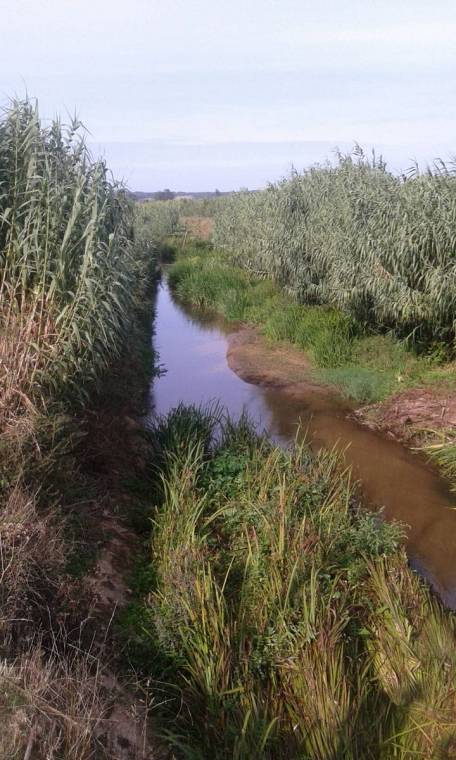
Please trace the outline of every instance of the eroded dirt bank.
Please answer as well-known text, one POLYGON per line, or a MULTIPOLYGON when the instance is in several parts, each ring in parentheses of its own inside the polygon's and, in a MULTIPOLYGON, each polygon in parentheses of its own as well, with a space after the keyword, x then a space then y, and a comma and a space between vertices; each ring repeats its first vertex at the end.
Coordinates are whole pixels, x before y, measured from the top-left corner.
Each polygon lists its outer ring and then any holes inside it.
POLYGON ((281 389, 290 389, 296 386, 314 387, 320 389, 322 393, 329 392, 329 389, 312 382, 310 374, 311 365, 307 357, 304 353, 284 344, 267 342, 261 335, 258 330, 251 326, 243 326, 228 336, 228 344, 227 359, 229 367, 245 381, 254 384, 281 389))
POLYGON ((355 413, 359 420, 373 428, 385 432, 396 439, 411 445, 418 445, 423 437, 441 431, 456 430, 456 395, 442 388, 416 388, 408 389, 380 403, 360 408, 355 413))
POLYGON ((304 352, 290 345, 269 343, 255 327, 242 326, 228 337, 227 361, 230 367, 237 375, 247 382, 264 387, 279 389, 294 398, 305 398, 310 394, 328 399, 364 425, 408 445, 415 446, 427 435, 441 431, 456 430, 456 394, 440 387, 410 388, 382 402, 357 408, 349 400, 341 398, 337 389, 316 380, 312 372, 312 365, 304 352))

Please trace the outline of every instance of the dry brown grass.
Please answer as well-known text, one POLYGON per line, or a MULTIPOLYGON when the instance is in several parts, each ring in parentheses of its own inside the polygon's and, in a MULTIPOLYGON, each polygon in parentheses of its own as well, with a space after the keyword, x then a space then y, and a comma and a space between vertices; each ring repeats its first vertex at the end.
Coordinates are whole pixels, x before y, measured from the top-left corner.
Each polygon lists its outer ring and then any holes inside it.
POLYGON ((56 586, 58 574, 61 573, 66 557, 65 545, 63 538, 63 523, 56 520, 55 515, 38 513, 35 500, 17 485, 10 494, 0 512, 0 631, 5 640, 13 630, 17 633, 33 623, 35 609, 43 604, 42 596, 45 588, 47 597, 56 586))
POLYGON ((45 656, 39 642, 27 654, 9 663, 0 663, 0 718, 2 725, 0 736, 0 760, 19 758, 23 760, 56 760, 61 757, 67 760, 88 760, 95 757, 100 757, 101 743, 97 737, 97 732, 107 711, 107 701, 102 689, 98 662, 88 654, 75 653, 71 658, 56 655, 45 656))
POLYGON ((187 217, 183 216, 180 220, 185 229, 190 236, 202 240, 209 240, 211 239, 214 227, 214 220, 210 217, 200 217, 196 216, 192 217, 187 217))

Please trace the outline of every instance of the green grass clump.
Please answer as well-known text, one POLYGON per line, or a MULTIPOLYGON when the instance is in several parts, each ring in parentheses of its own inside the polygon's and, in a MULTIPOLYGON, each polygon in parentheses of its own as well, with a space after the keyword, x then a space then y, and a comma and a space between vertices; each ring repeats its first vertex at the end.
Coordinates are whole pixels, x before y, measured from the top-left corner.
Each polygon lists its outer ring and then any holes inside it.
POLYGON ((441 440, 424 448, 429 455, 436 463, 450 482, 454 492, 456 492, 456 434, 452 433, 440 435, 441 440))
POLYGON ((345 395, 360 403, 371 403, 383 400, 392 394, 422 381, 429 368, 426 362, 418 357, 390 335, 372 335, 359 338, 353 342, 350 359, 344 366, 326 369, 321 375, 324 379, 340 388, 345 395))
POLYGON ((154 466, 157 472, 163 473, 174 457, 185 457, 194 445, 209 441, 215 430, 221 421, 221 409, 218 404, 209 405, 203 409, 197 406, 180 404, 167 416, 156 419, 153 428, 146 433, 150 444, 154 466))
POLYGON ((356 328, 351 318, 337 310, 314 307, 301 307, 302 313, 298 326, 295 340, 296 344, 310 352, 317 366, 322 367, 338 367, 349 361, 352 352, 353 338, 356 328))
POLYGON ((276 309, 271 310, 264 326, 264 334, 270 339, 280 341, 288 341, 309 352, 317 367, 330 367, 339 366, 347 362, 351 355, 355 327, 350 318, 336 310, 317 307, 306 307, 299 304, 290 304, 280 303, 276 309))
POLYGON ((207 411, 192 409, 179 427, 171 414, 169 435, 164 420, 159 421, 159 439, 169 441, 167 470, 163 478, 163 500, 154 522, 151 557, 153 576, 143 589, 142 611, 134 610, 127 624, 139 619, 143 673, 160 681, 165 692, 159 716, 165 736, 183 757, 246 758, 368 758, 445 757, 445 749, 456 743, 456 710, 448 696, 456 687, 455 618, 432 599, 425 585, 409 569, 401 545, 403 529, 359 508, 348 474, 334 453, 313 454, 302 444, 287 452, 256 436, 245 418, 237 426, 228 420, 216 432, 206 425, 207 411))
POLYGON ((344 396, 354 400, 359 403, 367 404, 377 402, 386 398, 390 395, 397 386, 394 375, 390 372, 367 367, 362 367, 354 365, 327 369, 319 374, 322 379, 340 389, 344 396))
POLYGON ((270 339, 276 341, 282 341, 295 342, 300 322, 302 309, 298 304, 290 304, 280 303, 275 310, 272 310, 269 314, 264 325, 263 332, 270 339))
POLYGON ((427 356, 419 356, 404 343, 388 335, 370 335, 356 338, 352 343, 350 356, 346 364, 335 368, 327 368, 319 374, 324 380, 336 386, 348 397, 360 403, 372 403, 380 401, 394 394, 415 386, 436 383, 451 385, 450 365, 440 365, 441 357, 427 356))

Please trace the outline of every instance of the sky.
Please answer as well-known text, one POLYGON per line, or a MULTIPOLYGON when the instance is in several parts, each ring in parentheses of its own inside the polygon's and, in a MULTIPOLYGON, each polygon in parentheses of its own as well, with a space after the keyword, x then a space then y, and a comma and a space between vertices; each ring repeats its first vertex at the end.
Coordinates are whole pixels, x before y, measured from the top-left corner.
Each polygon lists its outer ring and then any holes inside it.
POLYGON ((43 122, 58 114, 64 119, 76 113, 88 129, 87 139, 94 154, 104 156, 117 179, 123 179, 132 190, 224 190, 260 187, 289 173, 292 167, 301 170, 314 163, 334 158, 336 148, 348 152, 355 142, 383 154, 393 171, 406 170, 415 159, 423 165, 438 157, 450 159, 456 152, 456 0, 135 0, 0 0, 0 102, 26 94, 37 99, 43 122))

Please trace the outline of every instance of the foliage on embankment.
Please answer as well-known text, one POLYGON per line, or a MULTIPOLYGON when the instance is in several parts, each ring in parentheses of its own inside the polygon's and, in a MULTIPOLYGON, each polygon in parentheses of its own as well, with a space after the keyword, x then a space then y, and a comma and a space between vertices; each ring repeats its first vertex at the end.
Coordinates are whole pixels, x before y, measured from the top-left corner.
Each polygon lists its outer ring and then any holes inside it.
POLYGON ((348 475, 332 452, 312 455, 303 444, 287 452, 254 435, 247 421, 220 423, 220 412, 179 407, 151 431, 162 497, 153 524, 152 555, 141 572, 140 596, 123 622, 134 663, 160 684, 162 729, 180 756, 192 758, 308 758, 314 760, 372 758, 452 757, 456 744, 456 715, 452 695, 456 688, 455 615, 445 612, 409 567, 400 545, 401 529, 360 510, 348 475))
POLYGON ((180 230, 179 211, 176 201, 145 201, 135 205, 135 230, 137 239, 140 245, 152 252, 156 246, 162 244, 167 237, 173 234, 180 230))
POLYGON ((409 336, 417 345, 426 346, 439 342, 454 352, 456 300, 456 260, 455 255, 456 175, 453 166, 447 167, 440 163, 433 170, 404 177, 395 177, 381 161, 369 161, 358 151, 356 156, 341 156, 336 166, 317 166, 272 185, 263 191, 254 193, 240 192, 224 198, 216 215, 214 239, 216 245, 228 251, 240 266, 260 276, 270 277, 295 294, 299 301, 336 307, 377 330, 392 329, 400 336, 409 336))
POLYGON ((350 315, 335 307, 300 304, 290 298, 280 286, 269 279, 262 279, 231 263, 226 254, 203 245, 189 243, 168 271, 169 284, 179 298, 200 307, 214 309, 221 313, 229 320, 251 322, 259 326, 267 338, 277 341, 286 341, 306 351, 317 368, 320 378, 339 387, 343 393, 361 403, 376 401, 394 392, 427 379, 446 378, 446 368, 438 366, 439 356, 417 357, 408 347, 390 334, 380 335, 370 332, 350 315))
MULTIPOLYGON (((149 264, 134 242, 132 205, 122 188, 111 181, 104 161, 94 161, 85 147, 78 124, 41 126, 36 107, 28 102, 13 102, 0 117, 0 617, 0 710, 3 716, 0 749, 1 757, 61 757, 78 760, 104 755, 100 726, 110 702, 100 680, 102 642, 85 644, 84 631, 91 618, 85 606, 91 604, 82 591, 73 599, 72 561, 76 554, 81 567, 88 547, 85 520, 99 498, 108 501, 97 478, 84 469, 84 458, 97 443, 88 437, 88 404, 131 337, 131 321, 138 316, 138 298, 143 296, 149 264)), ((91 537, 91 549, 98 546, 96 535, 91 537)))
POLYGON ((104 161, 92 161, 75 123, 66 128, 55 122, 48 128, 41 127, 36 108, 28 103, 14 103, 5 113, 0 123, 0 378, 3 391, 1 413, 3 417, 11 410, 40 402, 63 392, 80 398, 91 381, 96 380, 117 352, 128 323, 133 301, 132 295, 140 270, 133 254, 131 206, 121 188, 111 182, 104 161))

